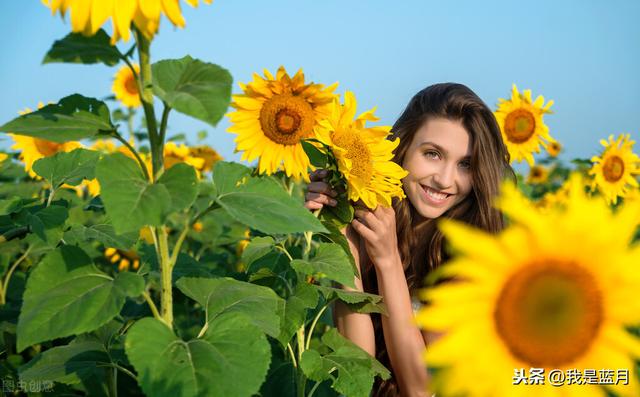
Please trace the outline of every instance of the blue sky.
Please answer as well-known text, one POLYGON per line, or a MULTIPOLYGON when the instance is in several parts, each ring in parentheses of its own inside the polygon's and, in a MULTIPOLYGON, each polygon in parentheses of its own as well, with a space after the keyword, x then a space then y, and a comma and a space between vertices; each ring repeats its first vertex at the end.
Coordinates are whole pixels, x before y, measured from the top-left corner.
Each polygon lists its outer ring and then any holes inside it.
MULTIPOLYGON (((234 92, 239 92, 237 82, 249 82, 252 73, 267 68, 272 71, 283 64, 291 73, 302 67, 308 79, 321 83, 340 82, 338 92, 354 91, 361 111, 377 105, 382 124, 391 126, 415 91, 437 82, 452 81, 467 84, 493 109, 499 97, 508 97, 512 83, 554 100, 553 114, 544 117, 551 134, 566 146, 564 159, 589 158, 600 150, 598 140, 624 131, 640 141, 640 46, 639 1, 505 1, 410 1, 280 0, 260 1, 216 0, 213 4, 194 9, 181 1, 187 29, 176 29, 165 19, 152 46, 153 61, 188 55, 226 67, 234 77, 234 92)), ((65 36, 70 30, 69 22, 53 16, 38 0, 4 1, 0 9, 0 32, 3 60, 0 64, 0 122, 5 122, 16 116, 18 110, 75 93, 101 98, 109 94, 115 67, 40 63, 54 40, 65 36)), ((234 152, 233 135, 226 132, 228 125, 226 118, 215 128, 191 118, 173 113, 168 134, 186 133, 193 144, 198 130, 207 130, 209 135, 205 142, 218 150, 227 159, 240 160, 234 152)), ((6 148, 10 140, 0 134, 0 148, 6 148)))

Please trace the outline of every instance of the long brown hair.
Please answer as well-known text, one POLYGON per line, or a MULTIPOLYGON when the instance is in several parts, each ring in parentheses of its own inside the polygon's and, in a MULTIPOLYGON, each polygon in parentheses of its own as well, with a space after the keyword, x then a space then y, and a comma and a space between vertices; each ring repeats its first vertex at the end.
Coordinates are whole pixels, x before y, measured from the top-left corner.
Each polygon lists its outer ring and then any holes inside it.
MULTIPOLYGON (((394 162, 402 165, 415 132, 429 119, 440 118, 461 122, 470 136, 471 148, 472 192, 462 201, 444 213, 442 217, 455 219, 493 233, 500 231, 504 225, 501 213, 492 206, 492 200, 498 193, 500 184, 505 177, 515 180, 515 174, 509 164, 509 154, 502 140, 500 130, 492 111, 472 90, 462 84, 442 83, 427 87, 416 94, 393 126, 390 139, 401 138, 394 154, 394 162)), ((435 219, 423 219, 408 200, 397 200, 392 204, 396 214, 396 227, 399 250, 409 288, 412 292, 419 288, 428 273, 442 264, 448 258, 444 248, 444 234, 437 228, 435 219)), ((376 358, 390 370, 390 362, 384 341, 380 315, 372 314, 376 339, 376 358)), ((361 264, 365 291, 378 293, 377 281, 372 264, 361 244, 360 257, 365 259, 361 264)), ((373 396, 399 396, 398 386, 393 376, 389 381, 376 380, 373 396)))

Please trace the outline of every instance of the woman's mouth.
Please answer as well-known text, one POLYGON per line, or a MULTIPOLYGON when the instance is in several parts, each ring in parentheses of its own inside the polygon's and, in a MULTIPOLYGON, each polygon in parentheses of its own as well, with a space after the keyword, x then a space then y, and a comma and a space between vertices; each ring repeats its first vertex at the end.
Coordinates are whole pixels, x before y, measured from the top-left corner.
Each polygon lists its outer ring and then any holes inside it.
POLYGON ((433 205, 437 206, 441 206, 447 203, 449 198, 454 195, 439 191, 428 186, 420 185, 424 193, 423 196, 427 202, 433 205))

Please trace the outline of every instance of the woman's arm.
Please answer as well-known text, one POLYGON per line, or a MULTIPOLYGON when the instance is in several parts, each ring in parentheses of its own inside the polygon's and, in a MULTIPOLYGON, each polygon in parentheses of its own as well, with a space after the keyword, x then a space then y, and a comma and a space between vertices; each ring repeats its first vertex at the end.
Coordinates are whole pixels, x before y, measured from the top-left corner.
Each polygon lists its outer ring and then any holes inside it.
POLYGON ((375 211, 361 210, 356 210, 356 218, 352 223, 353 228, 362 238, 366 246, 367 251, 375 266, 379 292, 382 296, 387 308, 387 316, 382 315, 382 321, 385 343, 398 385, 403 396, 428 396, 427 387, 429 379, 425 365, 422 359, 425 343, 421 333, 415 323, 410 294, 399 253, 395 225, 395 213, 393 209, 378 207, 375 211))
MULTIPOLYGON (((366 351, 375 358, 375 341, 374 328, 370 314, 365 314, 353 312, 341 301, 336 301, 334 308, 334 321, 338 330, 341 334, 366 351)), ((359 244, 359 240, 358 236, 351 227, 347 227, 343 233, 346 235, 351 252, 353 255, 358 269, 360 272, 359 244)), ((364 292, 363 285, 361 278, 355 278, 354 282, 356 289, 344 286, 341 287, 346 290, 364 292)))

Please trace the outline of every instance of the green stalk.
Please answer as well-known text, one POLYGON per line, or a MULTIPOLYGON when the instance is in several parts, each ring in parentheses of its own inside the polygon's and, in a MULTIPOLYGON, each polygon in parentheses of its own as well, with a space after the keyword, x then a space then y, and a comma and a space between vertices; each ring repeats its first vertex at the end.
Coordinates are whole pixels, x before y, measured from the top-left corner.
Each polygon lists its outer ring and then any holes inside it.
POLYGON ((153 171, 154 182, 161 173, 163 169, 163 143, 160 139, 155 112, 153 105, 152 72, 150 58, 150 40, 145 37, 138 29, 134 29, 139 58, 140 68, 140 72, 138 76, 138 87, 140 94, 140 98, 143 106, 151 148, 153 171))
POLYGON ((168 236, 165 228, 162 226, 157 229, 158 250, 160 254, 159 260, 161 273, 161 316, 164 322, 172 329, 173 324, 172 280, 172 269, 173 267, 170 260, 168 244, 168 236))
MULTIPOLYGON (((298 329, 297 334, 298 360, 297 359, 298 364, 302 363, 302 356, 304 352, 305 348, 305 330, 304 324, 298 329)), ((302 370, 301 365, 298 365, 297 370, 298 379, 297 386, 297 393, 298 397, 304 397, 305 395, 306 383, 307 379, 302 370)))

